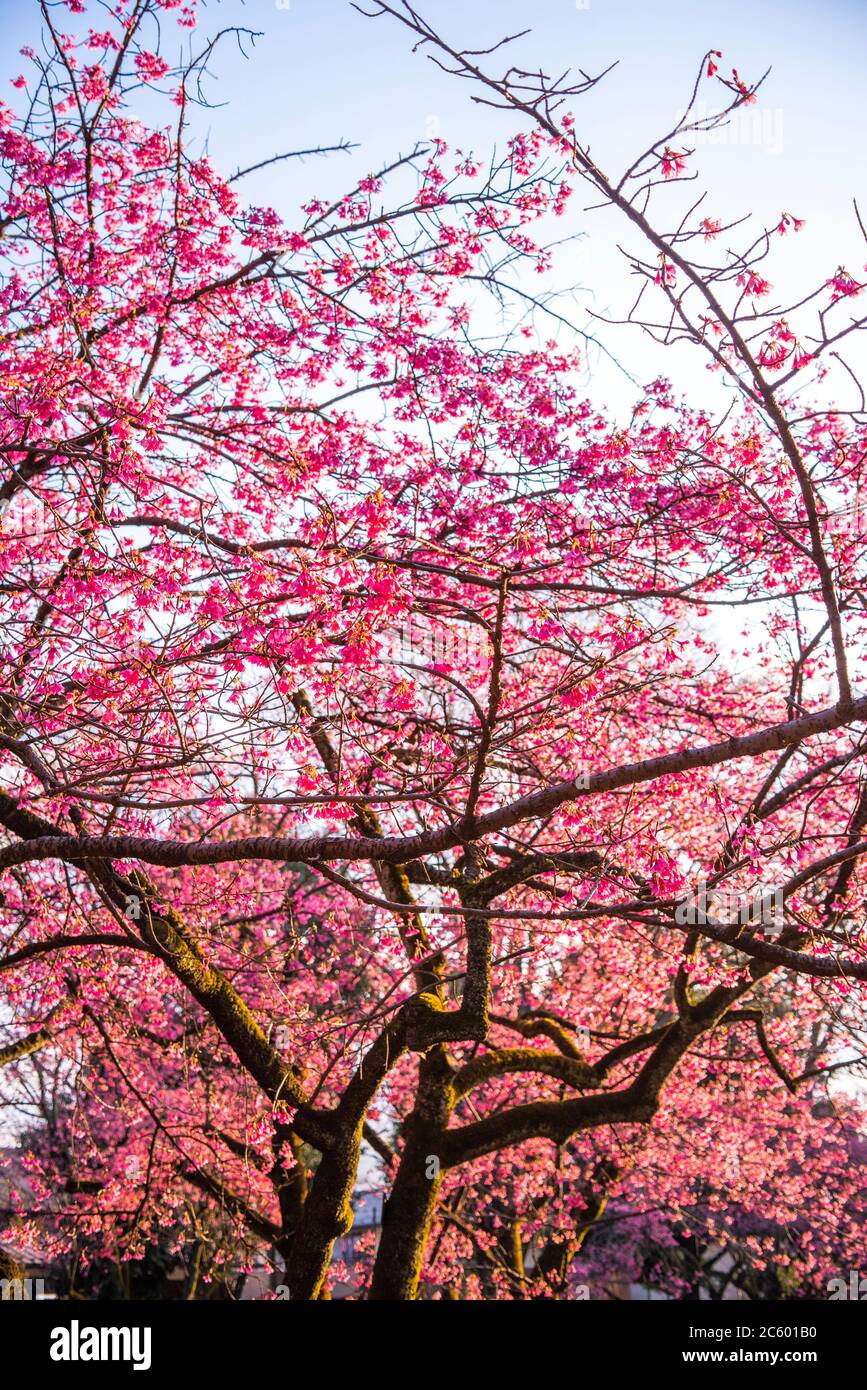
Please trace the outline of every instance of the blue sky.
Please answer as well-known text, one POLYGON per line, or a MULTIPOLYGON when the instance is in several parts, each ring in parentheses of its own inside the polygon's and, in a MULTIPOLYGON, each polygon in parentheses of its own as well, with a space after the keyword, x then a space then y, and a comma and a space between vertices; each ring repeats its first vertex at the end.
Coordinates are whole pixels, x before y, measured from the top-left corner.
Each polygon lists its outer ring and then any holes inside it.
MULTIPOLYGON (((729 151, 731 182, 753 195, 810 191, 810 202, 842 212, 862 173, 867 117, 863 72, 867 49, 867 4, 862 0, 731 0, 715 4, 700 0, 590 0, 586 10, 571 0, 418 0, 421 9, 451 41, 477 46, 529 25, 533 33, 515 46, 515 54, 551 70, 571 65, 594 73, 616 60, 620 65, 578 109, 579 121, 604 159, 614 163, 663 126, 678 105, 705 49, 723 49, 725 61, 749 78, 774 65, 761 104, 779 115, 770 141, 729 151)), ((262 33, 246 61, 228 38, 213 60, 211 96, 227 105, 201 115, 200 128, 220 163, 249 162, 250 151, 273 151, 346 137, 361 144, 352 166, 372 167, 430 131, 432 119, 448 142, 480 149, 509 133, 513 118, 471 105, 469 86, 443 74, 411 48, 410 35, 391 19, 365 20, 344 0, 203 0, 198 34, 239 24, 262 33)), ((41 22, 36 0, 5 0, 0 10, 0 36, 10 78, 21 68, 16 49, 37 35, 41 22)), ((170 57, 179 33, 169 17, 163 23, 170 57)), ((90 4, 86 20, 100 28, 98 4, 90 4)))
MULTIPOLYGON (((727 217, 748 212, 774 223, 784 209, 808 220, 803 234, 784 245, 769 277, 780 290, 803 290, 805 269, 819 280, 843 263, 858 274, 867 254, 851 212, 853 194, 867 211, 864 177, 867 117, 863 72, 867 50, 867 0, 726 0, 725 4, 686 0, 582 0, 417 0, 420 9, 454 45, 477 47, 529 26, 533 32, 515 45, 514 59, 555 71, 570 65, 594 73, 618 63, 601 85, 575 105, 578 130, 608 172, 624 166, 656 136, 668 130, 684 102, 703 53, 714 47, 750 81, 772 66, 758 105, 722 142, 698 149, 695 160, 709 215, 727 217)), ((340 193, 359 177, 435 133, 452 145, 483 154, 515 132, 514 117, 473 105, 469 85, 445 74, 412 48, 411 35, 392 19, 366 20, 343 0, 205 0, 195 41, 233 24, 261 32, 245 58, 227 37, 213 58, 209 97, 222 105, 195 113, 196 133, 218 166, 228 172, 285 150, 347 138, 360 146, 353 153, 280 165, 240 185, 251 202, 274 205, 287 217, 309 196, 340 193)), ((584 235, 557 273, 583 287, 582 309, 616 310, 630 291, 612 246, 622 229, 599 214, 585 213, 575 199, 568 228, 584 235)), ((3 0, 0 31, 9 78, 22 69, 16 49, 37 37, 41 23, 36 0, 3 0)), ((620 334, 611 342, 636 376, 645 381, 659 369, 647 342, 620 334)), ((169 16, 163 24, 169 58, 177 51, 180 32, 169 16)), ((690 386, 708 381, 699 363, 684 366, 690 386)), ((98 4, 89 4, 85 22, 101 27, 98 4)))

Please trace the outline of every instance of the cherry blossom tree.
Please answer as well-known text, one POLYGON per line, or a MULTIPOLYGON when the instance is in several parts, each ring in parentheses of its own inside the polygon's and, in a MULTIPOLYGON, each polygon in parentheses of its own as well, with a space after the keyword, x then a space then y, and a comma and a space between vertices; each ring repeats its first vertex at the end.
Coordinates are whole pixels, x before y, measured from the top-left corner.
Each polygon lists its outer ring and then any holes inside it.
POLYGON ((124 0, 110 12, 41 2, 42 35, 0 116, 2 160, 2 693, 0 697, 3 1069, 10 1099, 43 1115, 28 1158, 31 1190, 12 1223, 20 1238, 139 1256, 162 1231, 228 1269, 266 1251, 297 1301, 329 1296, 365 1143, 376 1156, 388 1202, 360 1289, 370 1299, 560 1297, 666 1259, 676 1289, 690 1282, 671 1252, 733 1246, 754 1283, 771 1266, 793 1289, 816 1284, 856 1249, 864 1196, 852 1148, 862 1120, 866 793, 862 741, 864 400, 845 355, 860 329, 858 276, 831 266, 788 307, 776 304, 769 275, 776 241, 800 227, 791 212, 757 234, 706 210, 692 189, 691 137, 752 101, 757 89, 707 54, 682 121, 618 175, 603 174, 580 139, 579 97, 597 82, 483 68, 498 56, 454 48, 407 3, 372 8, 513 120, 504 158, 483 162, 435 141, 362 179, 338 202, 310 198, 291 227, 271 208, 251 207, 195 140, 203 76, 219 45, 176 0, 124 0), (662 343, 691 343, 732 391, 727 409, 685 401, 663 377, 646 384, 627 422, 606 418, 582 376, 581 340, 546 295, 528 289, 577 188, 622 219, 635 302, 623 318, 662 343), (742 619, 738 663, 715 619, 742 619), (722 98, 717 116, 692 115, 707 85, 722 98), (177 48, 176 20, 189 48, 180 67, 160 55, 177 48), (489 298, 513 327, 491 337, 489 298), (143 87, 153 122, 135 115, 143 87))

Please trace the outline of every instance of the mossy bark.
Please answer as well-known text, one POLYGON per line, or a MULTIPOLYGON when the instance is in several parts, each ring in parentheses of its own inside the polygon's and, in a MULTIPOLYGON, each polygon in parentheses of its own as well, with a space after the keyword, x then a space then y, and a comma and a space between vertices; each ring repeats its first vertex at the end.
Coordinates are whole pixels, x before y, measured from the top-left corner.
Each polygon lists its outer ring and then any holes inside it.
POLYGON ((374 1301, 412 1300, 417 1297, 424 1254, 443 1179, 442 1141, 456 1098, 453 1084, 454 1069, 444 1045, 438 1044, 420 1059, 419 1080, 416 1104, 405 1126, 405 1144, 400 1164, 383 1216, 382 1234, 374 1268, 369 1298, 374 1301))

